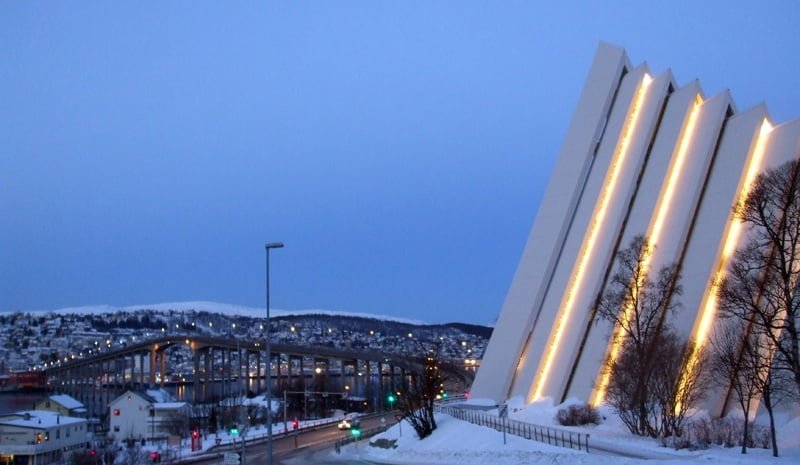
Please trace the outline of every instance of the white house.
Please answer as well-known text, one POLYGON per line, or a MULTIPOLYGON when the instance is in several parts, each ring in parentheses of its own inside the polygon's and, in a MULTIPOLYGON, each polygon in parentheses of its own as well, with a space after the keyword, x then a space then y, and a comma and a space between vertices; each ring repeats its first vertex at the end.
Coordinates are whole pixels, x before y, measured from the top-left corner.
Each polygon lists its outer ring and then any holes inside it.
POLYGON ((90 439, 87 426, 87 420, 83 418, 64 416, 56 412, 40 410, 18 412, 0 417, 0 464, 29 465, 45 465, 58 462, 63 463, 65 459, 72 451, 86 449, 89 445, 90 439))
POLYGON ((129 440, 157 442, 166 441, 169 436, 176 436, 182 434, 189 417, 190 407, 186 402, 164 402, 159 400, 169 400, 159 396, 159 391, 127 391, 109 404, 109 436, 117 440, 129 440))

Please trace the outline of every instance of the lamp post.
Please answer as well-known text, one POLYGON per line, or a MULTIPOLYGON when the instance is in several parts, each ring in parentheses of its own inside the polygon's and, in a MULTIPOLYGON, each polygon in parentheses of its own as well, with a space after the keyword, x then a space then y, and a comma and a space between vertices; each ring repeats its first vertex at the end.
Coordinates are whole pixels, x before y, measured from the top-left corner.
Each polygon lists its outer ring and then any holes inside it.
POLYGON ((266 257, 266 348, 267 368, 266 372, 267 388, 266 400, 267 404, 267 420, 268 430, 267 434, 268 444, 268 465, 273 465, 273 459, 272 433, 271 384, 271 352, 270 297, 269 274, 269 254, 271 249, 283 248, 284 244, 280 242, 265 243, 266 257))

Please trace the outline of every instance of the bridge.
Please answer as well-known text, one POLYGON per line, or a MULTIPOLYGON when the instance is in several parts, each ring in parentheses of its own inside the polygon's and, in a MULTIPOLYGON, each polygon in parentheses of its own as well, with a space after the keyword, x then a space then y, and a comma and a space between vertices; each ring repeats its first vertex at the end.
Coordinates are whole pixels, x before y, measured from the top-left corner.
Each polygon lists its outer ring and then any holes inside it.
MULTIPOLYGON (((43 368, 49 388, 69 394, 87 405, 90 416, 101 416, 109 402, 127 390, 142 390, 174 385, 191 387, 183 392, 183 400, 195 403, 208 403, 250 391, 260 393, 270 388, 272 393, 320 391, 339 391, 344 396, 366 400, 386 398, 383 393, 406 388, 408 374, 421 371, 422 361, 418 357, 396 354, 375 350, 359 350, 272 342, 269 360, 272 376, 266 381, 266 359, 264 341, 207 336, 173 334, 150 339, 86 357, 78 357, 43 368)), ((441 367, 450 377, 464 384, 468 383, 472 374, 464 371, 458 364, 445 364, 441 367)))

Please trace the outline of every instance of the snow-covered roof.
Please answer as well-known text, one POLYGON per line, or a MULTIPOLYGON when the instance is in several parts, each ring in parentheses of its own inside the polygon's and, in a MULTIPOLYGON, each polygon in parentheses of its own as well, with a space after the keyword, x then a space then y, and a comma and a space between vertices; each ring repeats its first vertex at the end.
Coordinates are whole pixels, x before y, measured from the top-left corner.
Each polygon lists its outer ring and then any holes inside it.
POLYGON ((52 395, 48 398, 52 401, 58 403, 65 408, 70 410, 77 409, 84 409, 85 411, 85 406, 81 402, 74 398, 68 395, 64 394, 60 394, 58 395, 52 395))
POLYGON ((64 416, 52 411, 38 410, 32 410, 18 412, 0 418, 0 425, 15 426, 19 427, 43 429, 63 425, 67 425, 86 422, 86 419, 75 417, 64 416))
POLYGON ((157 403, 153 404, 153 408, 157 410, 177 410, 185 407, 188 404, 185 402, 164 402, 162 403, 157 403))
POLYGON ((121 395, 114 399, 109 402, 108 406, 114 405, 122 401, 131 396, 135 396, 140 399, 149 404, 153 404, 158 401, 146 393, 141 391, 136 391, 128 390, 121 395))
POLYGON ((155 403, 163 403, 174 402, 175 398, 170 394, 166 391, 162 389, 153 389, 145 391, 146 395, 153 399, 155 403))

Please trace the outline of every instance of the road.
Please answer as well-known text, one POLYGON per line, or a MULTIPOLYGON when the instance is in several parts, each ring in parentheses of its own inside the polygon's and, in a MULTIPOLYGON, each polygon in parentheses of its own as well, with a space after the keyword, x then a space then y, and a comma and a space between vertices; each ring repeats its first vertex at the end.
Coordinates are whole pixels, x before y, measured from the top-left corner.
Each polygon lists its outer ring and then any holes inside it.
MULTIPOLYGON (((296 435, 290 435, 286 437, 275 437, 273 444, 273 465, 327 464, 343 464, 330 454, 334 449, 335 441, 351 434, 350 431, 340 431, 334 423, 333 425, 321 427, 305 431, 301 431, 296 435)), ((257 444, 247 444, 246 453, 241 465, 267 465, 267 446, 265 442, 257 444)), ((367 417, 361 420, 361 429, 366 430, 381 426, 381 417, 391 424, 396 422, 392 413, 367 417)), ((223 457, 213 457, 205 460, 193 461, 193 463, 207 465, 223 465, 223 457)), ((356 462, 348 458, 347 463, 355 463, 372 464, 372 462, 356 462)), ((366 444, 367 440, 361 440, 366 444)))

